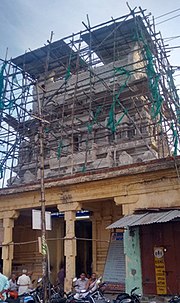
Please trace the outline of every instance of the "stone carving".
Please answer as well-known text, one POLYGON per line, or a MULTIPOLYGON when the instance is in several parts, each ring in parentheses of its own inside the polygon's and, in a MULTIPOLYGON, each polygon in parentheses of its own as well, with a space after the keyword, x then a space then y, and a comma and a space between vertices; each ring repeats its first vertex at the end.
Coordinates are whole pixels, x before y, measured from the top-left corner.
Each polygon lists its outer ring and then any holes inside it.
POLYGON ((121 165, 125 165, 132 164, 133 163, 133 159, 131 155, 130 155, 125 151, 124 151, 120 154, 119 159, 119 164, 121 165))
POLYGON ((125 123, 126 124, 130 123, 129 122, 129 117, 128 119, 127 115, 123 115, 125 116, 122 115, 125 113, 121 112, 117 114, 116 115, 116 122, 120 121, 118 120, 121 119, 120 126, 125 123))
POLYGON ((108 167, 113 167, 114 162, 112 153, 112 149, 110 148, 109 147, 107 154, 106 159, 108 167))
POLYGON ((91 153, 92 161, 95 161, 97 158, 97 154, 98 146, 95 142, 94 144, 93 142, 92 147, 91 153))
POLYGON ((23 177, 23 182, 25 183, 29 183, 35 181, 35 176, 30 172, 32 171, 26 170, 23 177))
POLYGON ((145 152, 142 156, 142 158, 143 162, 152 160, 157 158, 157 156, 154 150, 150 149, 149 150, 145 152))
POLYGON ((7 186, 20 185, 21 183, 21 179, 19 177, 15 176, 13 176, 13 177, 7 180, 7 186))
POLYGON ((138 158, 136 160, 137 163, 140 162, 150 161, 154 159, 157 159, 157 154, 154 150, 150 148, 150 149, 145 152, 144 153, 144 154, 138 156, 138 158))

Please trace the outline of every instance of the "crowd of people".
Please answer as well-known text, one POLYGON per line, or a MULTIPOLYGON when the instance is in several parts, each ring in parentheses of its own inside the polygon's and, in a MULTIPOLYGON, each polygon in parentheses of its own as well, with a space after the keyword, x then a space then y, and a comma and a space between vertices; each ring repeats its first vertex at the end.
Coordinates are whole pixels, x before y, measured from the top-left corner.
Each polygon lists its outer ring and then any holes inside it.
MULTIPOLYGON (((8 293, 10 297, 16 299, 18 296, 23 294, 29 291, 33 287, 31 279, 31 274, 33 273, 28 273, 27 269, 23 269, 21 275, 18 276, 14 273, 12 273, 10 278, 9 279, 4 275, 0 272, 0 303, 1 303, 5 302, 7 294, 8 293)), ((84 272, 82 272, 79 277, 76 281, 74 287, 75 293, 76 291, 76 296, 79 297, 79 294, 83 291, 87 291, 91 290, 93 291, 95 289, 96 285, 97 278, 96 273, 92 273, 92 274, 88 279, 84 272)), ((60 287, 62 292, 63 290, 64 292, 65 269, 63 265, 61 263, 57 277, 57 283, 60 287)))
POLYGON ((87 291, 92 290, 92 291, 96 288, 96 284, 97 280, 96 273, 92 273, 92 274, 89 279, 87 278, 85 273, 83 271, 80 275, 80 277, 75 283, 75 288, 74 286, 76 293, 79 293, 83 291, 87 291))
POLYGON ((26 269, 23 269, 21 274, 18 278, 17 275, 14 273, 12 273, 10 278, 9 279, 4 275, 0 272, 0 303, 5 302, 7 295, 8 292, 9 296, 15 299, 20 295, 26 292, 28 292, 28 290, 32 288, 32 284, 30 276, 31 276, 31 273, 28 273, 26 269))
POLYGON ((92 273, 92 274, 89 278, 89 279, 87 278, 85 273, 83 271, 80 275, 80 278, 75 282, 75 286, 74 288, 76 293, 75 297, 77 300, 80 296, 80 293, 82 297, 82 291, 84 292, 84 296, 86 296, 86 293, 90 291, 94 291, 97 287, 97 278, 96 273, 92 273))
MULTIPOLYGON (((97 277, 96 273, 92 273, 90 277, 87 277, 86 273, 84 272, 83 271, 80 275, 80 276, 76 281, 74 285, 74 289, 76 293, 76 297, 74 298, 78 298, 80 293, 83 291, 95 290, 96 286, 97 287, 96 283, 97 281, 97 277)), ((59 267, 59 271, 57 275, 57 283, 59 286, 62 293, 64 290, 65 270, 64 265, 62 262, 59 267)))

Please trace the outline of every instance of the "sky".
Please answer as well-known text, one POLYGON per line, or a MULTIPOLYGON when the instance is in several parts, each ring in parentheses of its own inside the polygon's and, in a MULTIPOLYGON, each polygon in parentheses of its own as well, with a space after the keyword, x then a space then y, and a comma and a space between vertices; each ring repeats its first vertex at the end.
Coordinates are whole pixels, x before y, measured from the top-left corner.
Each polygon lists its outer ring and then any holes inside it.
MULTIPOLYGON (((51 30, 54 32, 53 41, 55 41, 84 29, 83 20, 87 25, 87 14, 89 18, 91 26, 110 20, 111 17, 116 18, 129 13, 129 10, 125 0, 40 0, 0 0, 0 18, 1 22, 0 31, 0 58, 4 59, 7 51, 7 58, 15 57, 24 53, 29 49, 33 50, 44 45, 50 37, 51 30)), ((132 9, 140 6, 144 9, 147 9, 147 13, 151 13, 156 18, 155 21, 160 22, 175 16, 180 15, 180 2, 177 0, 128 0, 128 3, 132 9), (177 11, 161 18, 157 17, 177 9, 177 11)), ((157 30, 161 31, 163 38, 172 37, 180 35, 180 16, 157 25, 157 30)), ((180 66, 179 49, 175 49, 170 52, 171 57, 169 60, 172 65, 180 66)), ((170 46, 180 45, 180 38, 169 41, 170 46)))

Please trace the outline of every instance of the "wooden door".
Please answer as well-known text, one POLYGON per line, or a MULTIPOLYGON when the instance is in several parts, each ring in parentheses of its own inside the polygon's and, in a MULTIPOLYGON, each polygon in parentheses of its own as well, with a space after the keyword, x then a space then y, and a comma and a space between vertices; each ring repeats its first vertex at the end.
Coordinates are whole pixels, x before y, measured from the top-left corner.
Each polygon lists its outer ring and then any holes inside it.
POLYGON ((146 294, 157 294, 156 280, 155 269, 155 263, 154 248, 159 247, 163 249, 163 256, 165 268, 166 290, 167 294, 175 294, 180 293, 180 256, 179 252, 180 234, 180 222, 169 222, 164 224, 156 223, 158 224, 145 225, 140 227, 141 258, 142 260, 142 271, 143 293, 146 294))

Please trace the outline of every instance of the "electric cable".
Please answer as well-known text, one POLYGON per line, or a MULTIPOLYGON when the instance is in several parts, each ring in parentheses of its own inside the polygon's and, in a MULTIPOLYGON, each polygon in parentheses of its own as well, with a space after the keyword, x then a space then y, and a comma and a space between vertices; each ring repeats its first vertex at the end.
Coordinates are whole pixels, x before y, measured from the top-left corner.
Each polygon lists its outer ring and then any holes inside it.
POLYGON ((174 19, 180 16, 180 14, 179 14, 175 16, 164 20, 160 22, 156 23, 156 25, 158 25, 166 22, 174 19))
POLYGON ((180 11, 180 8, 179 8, 177 9, 176 9, 166 13, 159 16, 155 17, 155 20, 163 17, 170 14, 175 12, 180 11))

